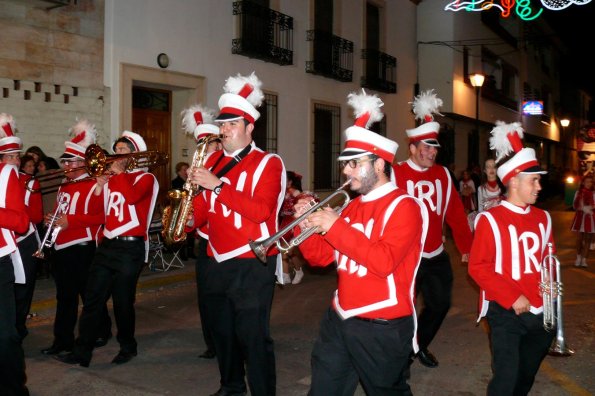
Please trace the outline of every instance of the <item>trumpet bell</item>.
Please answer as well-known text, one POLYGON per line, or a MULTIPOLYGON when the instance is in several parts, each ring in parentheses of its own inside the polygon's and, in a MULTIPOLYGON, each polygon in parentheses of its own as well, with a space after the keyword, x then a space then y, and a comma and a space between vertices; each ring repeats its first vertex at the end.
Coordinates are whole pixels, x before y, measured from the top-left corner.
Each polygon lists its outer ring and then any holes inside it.
POLYGON ((85 167, 88 174, 92 177, 97 177, 103 175, 105 171, 105 167, 107 162, 107 156, 104 152, 99 145, 94 144, 88 147, 85 153, 85 167))

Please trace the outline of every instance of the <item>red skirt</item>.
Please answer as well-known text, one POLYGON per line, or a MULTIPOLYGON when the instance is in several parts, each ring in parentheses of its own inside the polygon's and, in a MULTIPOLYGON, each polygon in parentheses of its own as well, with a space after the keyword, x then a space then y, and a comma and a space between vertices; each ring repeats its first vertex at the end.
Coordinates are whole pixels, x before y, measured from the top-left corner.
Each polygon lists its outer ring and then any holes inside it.
POLYGON ((586 213, 581 210, 577 210, 574 217, 571 228, 572 231, 578 232, 591 233, 595 233, 595 215, 586 213))

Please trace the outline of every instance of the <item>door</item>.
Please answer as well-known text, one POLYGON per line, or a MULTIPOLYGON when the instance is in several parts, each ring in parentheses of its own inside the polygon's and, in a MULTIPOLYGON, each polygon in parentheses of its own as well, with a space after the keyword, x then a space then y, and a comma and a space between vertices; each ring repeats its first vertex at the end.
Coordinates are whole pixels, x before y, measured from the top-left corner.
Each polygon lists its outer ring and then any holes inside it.
MULTIPOLYGON (((133 101, 132 130, 143 137, 147 145, 147 149, 159 151, 171 156, 171 92, 169 91, 135 87, 133 89, 133 101)), ((159 190, 158 203, 163 205, 167 204, 166 192, 171 188, 171 161, 168 161, 166 165, 152 168, 150 171, 155 175, 159 183, 159 190)))

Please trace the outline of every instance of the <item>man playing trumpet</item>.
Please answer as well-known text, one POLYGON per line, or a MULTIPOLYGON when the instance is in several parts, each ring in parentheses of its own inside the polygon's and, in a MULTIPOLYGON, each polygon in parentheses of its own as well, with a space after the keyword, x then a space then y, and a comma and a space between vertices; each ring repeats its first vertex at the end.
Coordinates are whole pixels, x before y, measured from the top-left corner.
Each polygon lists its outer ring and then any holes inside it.
MULTIPOLYGON (((422 203, 399 188, 391 180, 392 165, 398 144, 365 128, 384 117, 379 108, 384 104, 378 97, 351 93, 348 102, 355 108, 356 124, 346 130, 347 139, 345 148, 339 157, 345 175, 350 181, 351 190, 362 195, 349 203, 340 215, 330 208, 313 212, 299 226, 309 229, 313 227, 325 236, 315 235, 305 240, 300 246, 300 250, 311 265, 322 266, 337 262, 338 286, 332 304, 322 319, 319 336, 312 352, 312 381, 309 396, 352 395, 360 381, 367 394, 384 395, 406 395, 411 394, 405 375, 410 354, 417 347, 415 337, 414 280, 420 260, 428 224, 427 211, 422 203)), ((303 213, 306 200, 301 198, 296 205, 297 214, 303 213)))
MULTIPOLYGON (((115 364, 124 364, 137 355, 137 343, 135 337, 135 311, 134 306, 137 281, 143 265, 148 255, 148 230, 158 191, 158 184, 154 175, 142 169, 128 170, 128 162, 131 158, 121 158, 111 162, 110 175, 104 175, 97 178, 99 188, 95 190, 97 195, 103 193, 106 210, 103 234, 103 238, 96 251, 90 271, 83 310, 79 323, 79 335, 72 353, 57 356, 58 360, 70 364, 79 364, 87 368, 91 360, 93 350, 98 337, 105 304, 111 293, 118 332, 117 339, 120 345, 120 351, 111 362, 115 364)), ((142 137, 135 132, 125 131, 112 147, 116 154, 128 154, 147 151, 146 143, 142 137)))
POLYGON ((542 263, 548 253, 547 244, 553 243, 552 224, 550 214, 533 206, 541 189, 540 175, 546 173, 541 170, 533 149, 522 147, 523 130, 520 123, 507 124, 498 121, 490 139, 490 147, 497 151, 497 163, 511 153, 515 154, 498 168, 498 176, 507 187, 507 198, 499 205, 480 213, 475 220, 475 235, 470 254, 468 272, 481 288, 480 299, 480 319, 485 316, 489 322, 492 353, 492 378, 488 385, 487 395, 501 396, 508 395, 525 395, 529 393, 540 365, 546 355, 556 332, 544 330, 544 313, 543 298, 540 294, 541 273, 544 269, 542 263))
MULTIPOLYGON (((103 197, 94 193, 98 185, 96 180, 90 178, 85 169, 85 149, 96 142, 96 128, 86 120, 80 120, 71 129, 72 140, 65 142, 66 149, 60 158, 67 181, 78 181, 74 183, 67 183, 61 186, 58 191, 56 207, 53 212, 46 215, 46 223, 50 222, 54 214, 57 216, 52 226, 54 230, 59 229, 54 246, 55 251, 52 256, 54 261, 53 275, 56 285, 56 310, 53 329, 54 339, 51 346, 40 351, 45 355, 55 355, 64 351, 70 352, 74 345, 74 332, 78 316, 79 296, 85 303, 85 293, 89 271, 95 252, 98 235, 105 219, 103 197)), ((111 322, 104 303, 99 339, 96 346, 103 346, 111 336, 111 322)))

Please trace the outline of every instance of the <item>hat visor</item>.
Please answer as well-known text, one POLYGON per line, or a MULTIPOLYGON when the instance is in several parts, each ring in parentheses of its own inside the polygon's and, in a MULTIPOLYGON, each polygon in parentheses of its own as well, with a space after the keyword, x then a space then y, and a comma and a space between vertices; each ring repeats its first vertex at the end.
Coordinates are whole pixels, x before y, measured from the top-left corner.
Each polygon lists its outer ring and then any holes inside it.
POLYGON ((532 166, 520 172, 522 174, 547 174, 548 172, 543 170, 538 166, 532 166))
POLYGON ((425 140, 420 140, 424 143, 430 146, 435 147, 441 147, 440 143, 435 139, 423 139, 425 140))
POLYGON ((362 157, 366 155, 371 155, 371 153, 367 151, 346 150, 344 150, 337 159, 337 161, 349 160, 358 158, 362 157))
POLYGON ((243 119, 243 117, 236 114, 226 113, 222 113, 217 116, 217 118, 213 121, 222 123, 223 122, 232 121, 236 120, 243 119))
POLYGON ((72 154, 68 153, 64 153, 58 158, 63 159, 80 159, 82 160, 85 159, 79 156, 76 156, 72 154))
POLYGON ((19 153, 23 153, 23 150, 21 149, 7 149, 9 150, 0 151, 0 154, 6 154, 19 153))

